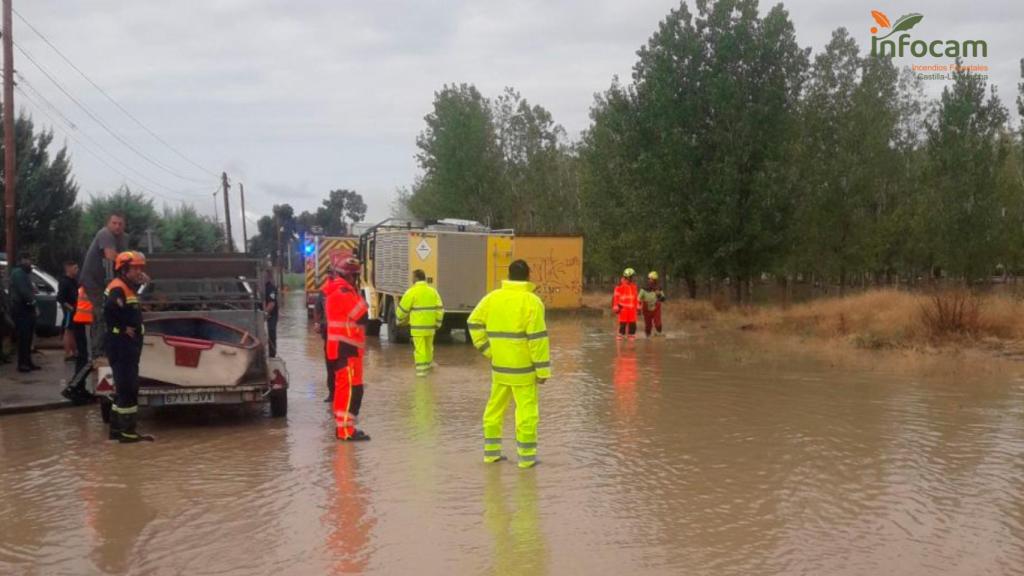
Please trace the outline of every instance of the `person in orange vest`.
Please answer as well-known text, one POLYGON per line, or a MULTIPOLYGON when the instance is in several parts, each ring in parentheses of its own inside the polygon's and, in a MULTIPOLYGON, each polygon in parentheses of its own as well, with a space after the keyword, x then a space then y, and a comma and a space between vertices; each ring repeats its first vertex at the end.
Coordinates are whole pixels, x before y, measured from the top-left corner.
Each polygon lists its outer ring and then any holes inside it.
POLYGON ((92 368, 87 333, 94 320, 94 310, 84 286, 79 286, 74 312, 68 329, 73 336, 78 353, 75 359, 75 370, 73 376, 61 394, 75 404, 83 404, 92 399, 92 394, 87 391, 85 385, 86 379, 92 368))
POLYGON ((635 272, 633 268, 625 268, 620 283, 615 289, 612 304, 613 312, 617 314, 619 326, 617 339, 621 339, 628 334, 629 338, 634 340, 637 328, 637 317, 640 306, 637 287, 633 279, 635 272))
POLYGON ((359 441, 370 440, 370 436, 356 428, 356 419, 360 411, 364 392, 362 359, 365 346, 365 333, 364 328, 368 307, 356 290, 360 269, 359 260, 350 257, 340 267, 339 278, 325 287, 325 313, 327 320, 327 357, 335 373, 335 389, 333 403, 337 438, 346 441, 359 441))

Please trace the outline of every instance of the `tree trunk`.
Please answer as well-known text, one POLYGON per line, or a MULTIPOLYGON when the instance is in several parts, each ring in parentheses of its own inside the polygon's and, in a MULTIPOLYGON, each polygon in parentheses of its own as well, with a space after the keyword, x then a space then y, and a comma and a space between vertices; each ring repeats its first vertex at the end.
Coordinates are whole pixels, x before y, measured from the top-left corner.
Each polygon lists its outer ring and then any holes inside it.
POLYGON ((698 284, 697 279, 690 275, 686 275, 684 279, 687 287, 688 297, 694 301, 697 297, 698 284))
POLYGON ((743 301, 742 299, 743 293, 743 280, 741 276, 737 274, 734 278, 734 289, 735 303, 738 305, 742 305, 743 301))

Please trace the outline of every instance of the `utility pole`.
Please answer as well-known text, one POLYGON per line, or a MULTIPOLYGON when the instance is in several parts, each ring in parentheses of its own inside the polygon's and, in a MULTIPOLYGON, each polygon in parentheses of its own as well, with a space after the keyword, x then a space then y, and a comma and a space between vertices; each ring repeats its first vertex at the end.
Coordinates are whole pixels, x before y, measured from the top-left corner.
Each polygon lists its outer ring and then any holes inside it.
POLYGON ((215 210, 215 223, 219 226, 219 210, 217 198, 219 191, 215 191, 213 194, 213 198, 214 202, 213 202, 215 210))
POLYGON ((241 214, 243 234, 243 252, 248 253, 248 247, 247 226, 245 208, 244 183, 239 183, 241 207, 241 214))
POLYGON ((16 148, 14 106, 13 96, 14 90, 14 79, 12 23, 12 0, 3 0, 2 40, 3 44, 3 116, 4 144, 5 228, 7 260, 11 269, 17 261, 16 228, 17 223, 16 206, 16 148))
POLYGON ((226 172, 222 172, 222 182, 225 218, 225 237, 226 241, 225 250, 230 253, 234 251, 233 246, 230 215, 229 200, 229 190, 230 186, 226 172))

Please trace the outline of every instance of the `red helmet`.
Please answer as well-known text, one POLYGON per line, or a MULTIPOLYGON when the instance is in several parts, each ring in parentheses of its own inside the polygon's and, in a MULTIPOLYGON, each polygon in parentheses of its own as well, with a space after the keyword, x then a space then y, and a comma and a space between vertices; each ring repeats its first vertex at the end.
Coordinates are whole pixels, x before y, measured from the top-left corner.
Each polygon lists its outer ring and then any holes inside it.
POLYGON ((343 275, 347 276, 352 275, 358 275, 361 271, 361 263, 356 257, 348 257, 338 268, 338 272, 343 275))

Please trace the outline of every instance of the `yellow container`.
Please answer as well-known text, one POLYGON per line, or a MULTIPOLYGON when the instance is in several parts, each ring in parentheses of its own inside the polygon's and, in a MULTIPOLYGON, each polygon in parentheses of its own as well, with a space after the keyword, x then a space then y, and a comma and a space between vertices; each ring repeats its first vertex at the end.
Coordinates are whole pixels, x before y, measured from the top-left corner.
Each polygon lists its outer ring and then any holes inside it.
POLYGON ((514 237, 513 250, 513 259, 524 259, 531 268, 531 281, 537 285, 537 295, 541 297, 548 309, 567 309, 582 307, 583 267, 583 236, 522 236, 518 235, 514 237))

